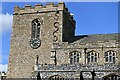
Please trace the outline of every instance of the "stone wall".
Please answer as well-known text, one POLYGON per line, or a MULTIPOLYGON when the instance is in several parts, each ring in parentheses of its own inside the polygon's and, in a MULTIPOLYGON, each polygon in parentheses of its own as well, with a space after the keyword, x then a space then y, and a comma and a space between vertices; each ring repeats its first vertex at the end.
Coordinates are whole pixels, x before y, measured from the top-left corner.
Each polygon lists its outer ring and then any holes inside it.
MULTIPOLYGON (((86 42, 79 42, 79 40, 73 40, 73 42, 71 42, 67 41, 73 37, 74 39, 75 21, 73 18, 73 15, 71 15, 67 8, 66 8, 64 3, 61 2, 56 5, 52 3, 47 3, 46 6, 42 6, 41 4, 37 4, 33 7, 29 6, 31 5, 26 5, 25 8, 19 8, 17 5, 14 9, 13 24, 12 32, 11 45, 9 61, 8 70, 8 78, 28 78, 32 76, 32 73, 34 73, 34 66, 36 63, 36 58, 37 54, 39 57, 38 61, 40 64, 48 66, 47 64, 55 64, 55 60, 52 57, 56 56, 57 66, 61 67, 57 70, 60 70, 60 68, 64 68, 65 65, 61 66, 58 65, 65 64, 70 64, 69 56, 69 53, 73 51, 78 51, 81 53, 81 57, 79 63, 81 64, 85 64, 85 62, 84 49, 87 48, 87 52, 94 50, 95 51, 100 54, 99 55, 99 56, 97 64, 100 65, 105 64, 104 57, 104 53, 109 50, 111 50, 116 51, 117 55, 115 56, 118 56, 118 43, 116 40, 106 41, 86 42), (36 19, 37 19, 42 22, 40 26, 40 34, 39 39, 41 40, 41 44, 39 48, 35 49, 33 49, 30 45, 32 25, 31 22, 36 19)), ((66 73, 65 71, 70 69, 65 69, 67 68, 72 67, 70 65, 61 70, 63 71, 62 72, 58 71, 57 75, 59 73, 64 75, 64 73, 72 76, 72 77, 77 74, 78 75, 80 70, 82 70, 82 68, 77 72, 73 72, 72 73, 74 74, 70 74, 66 73)), ((52 73, 48 71, 43 71, 46 69, 39 69, 41 70, 46 73, 43 74, 45 75, 50 74, 52 73)), ((48 67, 49 69, 51 68, 55 75, 57 73, 55 72, 54 71, 54 67, 52 66, 53 67, 48 67)), ((116 63, 113 65, 118 65, 118 57, 116 57, 116 63)), ((73 65, 75 70, 77 70, 77 65, 75 66, 73 65)), ((93 68, 95 67, 90 67, 93 68)), ((68 71, 70 73, 71 71, 70 72, 68 71)))
POLYGON ((61 64, 68 64, 70 62, 69 59, 69 53, 73 51, 77 51, 81 53, 81 58, 80 62, 81 64, 85 64, 85 55, 84 57, 85 52, 84 54, 84 49, 87 48, 87 52, 92 51, 92 50, 97 52, 98 53, 99 53, 98 61, 97 64, 105 64, 105 62, 104 53, 110 50, 112 50, 116 52, 116 64, 118 64, 118 56, 119 58, 118 45, 119 45, 118 42, 117 43, 114 39, 113 41, 105 42, 99 42, 101 41, 93 42, 79 43, 75 42, 77 43, 62 43, 56 44, 55 43, 54 48, 56 51, 57 58, 58 64, 58 65, 61 64))
MULTIPOLYGON (((50 78, 50 76, 57 75, 63 76, 65 78, 80 78, 80 72, 83 71, 91 71, 95 70, 95 74, 96 74, 95 78, 102 78, 107 75, 111 74, 115 73, 114 74, 118 75, 118 65, 111 64, 103 65, 93 65, 85 64, 87 65, 79 64, 72 65, 68 64, 62 64, 58 66, 52 65, 53 64, 43 65, 40 64, 35 66, 38 67, 33 74, 32 77, 35 77, 39 71, 40 73, 41 78, 50 78)), ((91 72, 83 72, 83 77, 86 78, 92 78, 91 72)))
MULTIPOLYGON (((67 11, 67 8, 66 8, 64 3, 62 2, 61 2, 57 4, 49 3, 47 3, 46 6, 42 6, 41 4, 37 4, 33 7, 29 6, 31 5, 27 5, 23 8, 18 7, 20 6, 16 6, 14 9, 13 23, 12 32, 11 45, 9 61, 8 70, 8 77, 19 78, 26 78, 30 76, 33 71, 33 68, 35 63, 36 55, 39 55, 39 62, 43 64, 50 64, 51 62, 51 52, 53 45, 53 43, 57 43, 62 42, 62 35, 63 19, 63 12, 64 10, 67 11), (40 26, 40 34, 39 38, 41 41, 41 45, 39 48, 35 49, 31 48, 30 44, 31 36, 32 24, 31 24, 33 20, 34 20, 37 19, 42 22, 40 26), (58 22, 58 24, 54 24, 57 22, 58 22), (53 40, 56 39, 55 41, 53 40), (57 29, 58 27, 58 31, 57 29), (57 36, 57 40, 56 38, 57 36), (54 33, 56 34, 53 34, 54 33)), ((68 16, 69 15, 72 21, 72 19, 73 19, 69 12, 68 16)))

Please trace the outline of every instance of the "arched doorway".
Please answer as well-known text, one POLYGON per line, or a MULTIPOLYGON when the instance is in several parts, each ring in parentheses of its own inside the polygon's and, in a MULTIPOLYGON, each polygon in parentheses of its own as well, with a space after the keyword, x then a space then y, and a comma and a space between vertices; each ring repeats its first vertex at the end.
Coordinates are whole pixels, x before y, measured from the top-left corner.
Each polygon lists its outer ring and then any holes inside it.
POLYGON ((120 76, 119 76, 115 74, 110 74, 105 76, 104 75, 103 80, 119 80, 120 78, 120 76))
POLYGON ((61 76, 59 75, 55 75, 50 77, 49 76, 49 80, 63 80, 65 79, 61 76))

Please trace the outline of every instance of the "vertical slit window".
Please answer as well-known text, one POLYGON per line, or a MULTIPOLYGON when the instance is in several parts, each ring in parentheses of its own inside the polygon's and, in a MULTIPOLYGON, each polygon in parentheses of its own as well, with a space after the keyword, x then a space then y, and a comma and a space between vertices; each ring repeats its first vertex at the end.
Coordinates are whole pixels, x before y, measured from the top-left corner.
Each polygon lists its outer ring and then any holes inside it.
POLYGON ((79 62, 79 54, 77 54, 77 62, 79 62))
POLYGON ((88 56, 88 64, 90 61, 90 54, 89 52, 87 58, 88 56))
POLYGON ((39 19, 36 19, 32 21, 32 31, 31 38, 39 38, 40 30, 40 24, 38 20, 39 19))
POLYGON ((95 62, 97 62, 97 54, 95 52, 95 62))

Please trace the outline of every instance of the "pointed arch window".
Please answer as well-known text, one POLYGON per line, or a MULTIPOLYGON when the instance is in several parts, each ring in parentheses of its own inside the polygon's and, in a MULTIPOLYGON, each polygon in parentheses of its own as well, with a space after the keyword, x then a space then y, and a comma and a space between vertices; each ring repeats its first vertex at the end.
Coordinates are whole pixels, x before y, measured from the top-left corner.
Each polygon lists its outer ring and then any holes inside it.
POLYGON ((32 21, 32 33, 31 38, 39 38, 40 32, 40 21, 39 23, 38 19, 36 19, 32 21))
POLYGON ((40 27, 42 23, 42 22, 38 20, 40 19, 34 19, 31 24, 32 24, 31 37, 30 44, 33 49, 38 49, 36 48, 40 47, 41 43, 41 41, 39 37, 40 35, 40 27))
POLYGON ((74 52, 70 52, 69 56, 70 60, 70 64, 80 63, 79 62, 81 57, 81 53, 77 51, 72 51, 74 52))
POLYGON ((88 63, 93 62, 97 62, 98 60, 98 53, 94 51, 91 51, 87 53, 87 61, 88 63))
POLYGON ((115 63, 116 53, 115 51, 110 50, 106 52, 105 53, 104 58, 105 56, 105 62, 110 63, 115 63))

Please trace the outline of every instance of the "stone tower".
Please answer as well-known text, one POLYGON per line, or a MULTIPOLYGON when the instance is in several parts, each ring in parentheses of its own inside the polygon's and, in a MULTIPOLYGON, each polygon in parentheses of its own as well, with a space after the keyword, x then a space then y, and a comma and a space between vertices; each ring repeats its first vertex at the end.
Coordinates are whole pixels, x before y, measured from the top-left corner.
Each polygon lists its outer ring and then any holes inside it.
POLYGON ((11 78, 26 78, 30 77, 32 72, 33 72, 34 64, 36 64, 36 57, 38 54, 39 58, 39 63, 44 64, 53 64, 50 57, 51 57, 51 52, 53 49, 53 44, 55 44, 63 42, 68 42, 69 39, 74 36, 75 32, 75 19, 74 21, 73 16, 68 10, 68 9, 63 2, 59 2, 58 4, 48 3, 47 2, 46 6, 42 6, 41 4, 37 4, 33 7, 29 6, 31 5, 27 5, 23 8, 18 7, 20 6, 16 6, 14 7, 13 22, 12 32, 11 45, 8 69, 8 77, 11 78))

